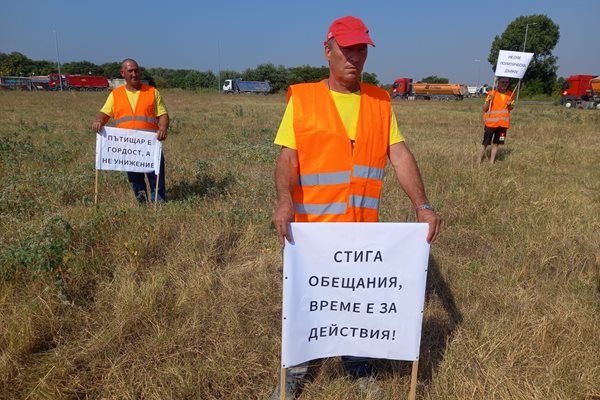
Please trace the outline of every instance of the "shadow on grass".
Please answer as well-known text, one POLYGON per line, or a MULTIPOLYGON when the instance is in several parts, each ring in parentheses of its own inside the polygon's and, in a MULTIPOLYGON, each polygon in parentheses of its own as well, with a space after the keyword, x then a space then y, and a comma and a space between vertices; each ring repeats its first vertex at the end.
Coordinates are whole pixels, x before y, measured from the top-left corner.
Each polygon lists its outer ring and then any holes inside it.
MULTIPOLYGON (((428 268, 425 299, 426 304, 433 302, 440 303, 443 313, 436 311, 434 315, 424 318, 422 330, 418 377, 419 381, 426 384, 431 381, 434 372, 443 361, 449 339, 462 322, 463 317, 455 302, 451 289, 443 276, 437 263, 433 256, 430 256, 428 268)), ((411 374, 412 363, 404 361, 378 360, 377 364, 379 374, 384 375, 392 374, 406 376, 411 374)))
POLYGON ((235 177, 231 172, 227 172, 224 176, 215 176, 210 170, 208 162, 200 160, 198 160, 196 166, 196 173, 195 177, 189 180, 184 180, 177 182, 169 187, 167 195, 169 201, 184 201, 196 197, 219 197, 227 194, 228 190, 235 182, 235 177))
POLYGON ((449 340, 451 336, 462 322, 463 318, 461 313, 456 304, 450 287, 441 273, 438 265, 434 257, 430 255, 426 291, 426 304, 432 301, 434 296, 441 305, 445 314, 441 316, 439 314, 425 319, 422 332, 421 349, 421 353, 419 363, 419 380, 427 382, 431 380, 434 371, 438 368, 444 357, 449 340))
POLYGON ((498 151, 496 155, 496 162, 499 161, 503 161, 509 158, 511 155, 513 151, 510 147, 500 146, 498 151))

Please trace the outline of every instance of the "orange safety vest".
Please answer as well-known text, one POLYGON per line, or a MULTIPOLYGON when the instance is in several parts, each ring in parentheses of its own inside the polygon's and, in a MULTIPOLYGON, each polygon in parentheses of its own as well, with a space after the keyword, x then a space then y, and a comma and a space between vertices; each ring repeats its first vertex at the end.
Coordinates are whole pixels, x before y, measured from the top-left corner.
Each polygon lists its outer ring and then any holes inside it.
POLYGON ((114 103, 113 115, 115 126, 119 128, 155 131, 159 129, 155 108, 155 88, 148 85, 142 84, 137 102, 135 112, 132 108, 127 95, 125 85, 116 88, 112 91, 114 103))
POLYGON ((510 113, 508 108, 509 100, 512 100, 513 91, 506 91, 502 97, 499 92, 493 90, 488 93, 488 98, 492 99, 489 110, 485 112, 483 116, 486 127, 498 127, 509 128, 510 122, 510 113))
POLYGON ((293 191, 296 222, 374 222, 378 221, 379 202, 388 152, 391 112, 389 95, 385 90, 366 84, 360 84, 360 106, 354 147, 348 136, 333 99, 325 82, 291 85, 287 97, 293 96, 294 128, 299 164, 299 182, 293 191))

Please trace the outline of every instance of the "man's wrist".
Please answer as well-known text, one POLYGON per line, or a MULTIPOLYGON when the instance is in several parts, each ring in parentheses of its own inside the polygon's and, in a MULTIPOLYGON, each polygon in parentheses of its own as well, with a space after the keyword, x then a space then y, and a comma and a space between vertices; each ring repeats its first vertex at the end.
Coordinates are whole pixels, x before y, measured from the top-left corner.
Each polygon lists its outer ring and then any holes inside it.
POLYGON ((420 204, 419 206, 415 207, 415 211, 426 210, 430 210, 435 212, 435 210, 432 204, 427 202, 427 203, 420 204))

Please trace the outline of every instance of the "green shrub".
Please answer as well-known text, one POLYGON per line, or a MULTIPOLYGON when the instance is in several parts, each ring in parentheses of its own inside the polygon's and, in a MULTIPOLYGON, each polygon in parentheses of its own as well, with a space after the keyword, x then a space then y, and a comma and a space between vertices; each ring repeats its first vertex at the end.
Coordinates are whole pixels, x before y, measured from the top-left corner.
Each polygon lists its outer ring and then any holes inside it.
POLYGON ((10 278, 21 269, 25 269, 34 276, 49 274, 56 278, 60 275, 60 267, 68 257, 73 237, 73 230, 70 224, 60 216, 56 215, 51 217, 45 221, 41 230, 4 249, 0 254, 0 276, 5 278, 10 278))

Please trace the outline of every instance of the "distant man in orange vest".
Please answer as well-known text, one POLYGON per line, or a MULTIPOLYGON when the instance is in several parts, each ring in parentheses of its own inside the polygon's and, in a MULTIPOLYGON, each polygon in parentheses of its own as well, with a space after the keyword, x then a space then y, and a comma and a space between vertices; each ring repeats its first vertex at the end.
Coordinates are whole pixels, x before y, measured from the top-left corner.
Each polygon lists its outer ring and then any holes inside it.
POLYGON ((500 145, 505 143, 506 135, 508 129, 510 125, 510 113, 514 104, 512 91, 507 90, 509 86, 509 78, 501 76, 498 80, 498 85, 497 90, 488 91, 483 109, 485 127, 483 141, 480 149, 478 161, 481 163, 485 154, 487 146, 492 145, 490 159, 490 163, 494 163, 500 145))
MULTIPOLYGON (((97 133, 112 117, 116 127, 121 128, 153 131, 157 132, 157 138, 160 142, 166 139, 169 125, 169 117, 166 107, 158 90, 151 86, 142 83, 140 79, 140 72, 138 64, 135 60, 127 58, 122 62, 120 74, 125 80, 125 85, 115 88, 109 95, 103 107, 98 113, 95 121, 92 125, 93 131, 97 133)), ((147 203, 147 190, 145 177, 147 177, 151 195, 149 199, 153 202, 157 200, 160 204, 166 200, 165 191, 165 175, 164 156, 161 155, 161 161, 159 174, 158 193, 156 193, 156 176, 154 172, 145 173, 127 172, 127 176, 139 204, 143 205, 147 203)))
MULTIPOLYGON (((290 239, 289 222, 378 222, 380 197, 386 163, 389 158, 401 186, 412 202, 418 221, 430 224, 426 240, 433 242, 440 232, 441 221, 427 198, 417 164, 398 128, 388 93, 382 88, 359 82, 368 51, 368 45, 374 46, 367 28, 360 19, 349 16, 334 20, 328 31, 324 45, 325 56, 329 64, 329 78, 319 82, 291 85, 288 91, 288 104, 274 142, 282 147, 276 163, 275 180, 277 195, 277 206, 272 218, 281 246, 285 243, 284 238, 290 239)), ((287 369, 285 398, 293 398, 297 393, 307 371, 306 364, 287 369)), ((373 369, 365 358, 343 357, 346 370, 357 379, 367 378, 373 369)), ((270 399, 280 399, 279 385, 270 399)))

